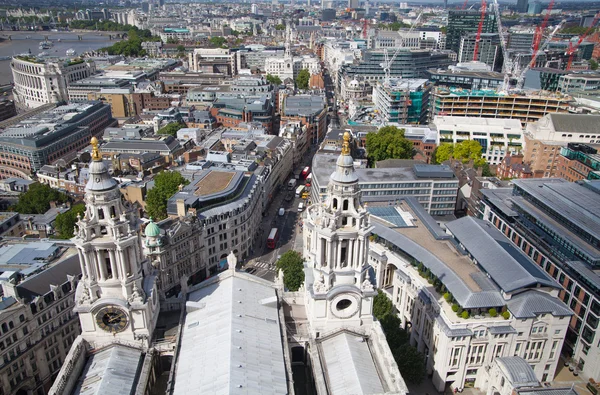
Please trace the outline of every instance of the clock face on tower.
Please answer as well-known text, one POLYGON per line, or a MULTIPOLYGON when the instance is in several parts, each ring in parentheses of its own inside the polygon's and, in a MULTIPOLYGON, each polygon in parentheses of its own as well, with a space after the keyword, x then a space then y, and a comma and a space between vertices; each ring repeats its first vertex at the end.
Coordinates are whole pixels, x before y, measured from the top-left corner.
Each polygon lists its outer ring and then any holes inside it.
POLYGON ((105 331, 115 333, 123 331, 127 327, 128 323, 128 317, 126 312, 119 308, 114 306, 109 306, 101 309, 96 315, 96 320, 99 327, 105 331))

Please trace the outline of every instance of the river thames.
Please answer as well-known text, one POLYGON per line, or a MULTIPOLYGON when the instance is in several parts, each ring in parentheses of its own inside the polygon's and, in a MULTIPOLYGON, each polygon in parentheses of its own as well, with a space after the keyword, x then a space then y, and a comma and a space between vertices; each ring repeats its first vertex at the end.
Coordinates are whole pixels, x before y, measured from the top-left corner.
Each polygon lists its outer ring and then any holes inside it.
MULTIPOLYGON (((66 57, 66 50, 73 49, 77 55, 87 51, 91 51, 112 45, 117 40, 110 40, 107 32, 65 32, 35 31, 31 32, 23 31, 16 32, 12 31, 0 31, 0 37, 7 38, 0 45, 0 58, 31 52, 34 56, 42 52, 46 52, 51 56, 55 56, 66 57), (45 40, 46 36, 53 46, 45 50, 39 49, 40 42, 45 40), (8 35, 12 35, 12 41, 7 40, 8 35), (78 40, 78 36, 82 36, 82 40, 78 40)), ((10 59, 0 60, 0 85, 4 85, 12 82, 12 74, 10 68, 10 59)))

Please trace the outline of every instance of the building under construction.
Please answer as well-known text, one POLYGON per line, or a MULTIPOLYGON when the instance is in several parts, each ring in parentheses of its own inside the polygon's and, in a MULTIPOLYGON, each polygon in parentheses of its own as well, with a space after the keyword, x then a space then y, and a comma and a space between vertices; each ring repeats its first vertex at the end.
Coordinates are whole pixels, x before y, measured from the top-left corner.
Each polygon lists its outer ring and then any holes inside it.
POLYGON ((377 83, 373 91, 373 102, 378 113, 384 123, 415 124, 426 124, 428 120, 429 97, 433 84, 425 79, 398 79, 392 78, 387 82, 377 83))
POLYGON ((455 116, 465 116, 489 118, 512 118, 520 120, 524 124, 536 121, 546 114, 551 113, 567 113, 572 97, 558 93, 550 93, 539 91, 531 93, 526 92, 516 93, 504 93, 491 90, 473 90, 438 87, 433 90, 430 97, 431 109, 431 120, 436 115, 455 116))

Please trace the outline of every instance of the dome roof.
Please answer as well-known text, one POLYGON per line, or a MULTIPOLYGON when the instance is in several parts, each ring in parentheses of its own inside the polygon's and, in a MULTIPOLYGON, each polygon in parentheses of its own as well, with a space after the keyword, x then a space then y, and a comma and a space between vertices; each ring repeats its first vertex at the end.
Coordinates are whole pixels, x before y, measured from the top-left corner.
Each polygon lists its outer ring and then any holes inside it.
POLYGON ((86 187, 86 191, 104 191, 116 187, 118 184, 116 180, 112 178, 108 172, 108 166, 103 161, 98 148, 98 141, 95 136, 91 139, 92 151, 92 160, 89 166, 89 178, 86 187))
POLYGON ((350 80, 349 87, 354 88, 358 88, 359 86, 359 82, 355 79, 354 78, 351 82, 350 80))
POLYGON ((358 182, 358 177, 354 170, 354 161, 350 153, 350 149, 349 145, 350 139, 350 132, 345 132, 343 137, 344 141, 341 153, 337 160, 336 165, 336 170, 330 175, 330 180, 341 183, 354 183, 358 182))
POLYGON ((159 236, 161 231, 159 227, 153 221, 151 217, 149 222, 146 226, 144 232, 147 237, 157 237, 159 236))

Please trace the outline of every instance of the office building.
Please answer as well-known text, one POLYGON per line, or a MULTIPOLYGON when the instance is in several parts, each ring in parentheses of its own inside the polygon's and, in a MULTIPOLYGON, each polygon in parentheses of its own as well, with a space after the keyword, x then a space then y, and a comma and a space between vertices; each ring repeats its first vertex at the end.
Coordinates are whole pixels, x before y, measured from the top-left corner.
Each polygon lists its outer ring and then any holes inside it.
POLYGON ((525 144, 524 155, 524 162, 530 165, 535 177, 556 177, 561 149, 570 143, 591 144, 600 143, 600 115, 568 114, 556 114, 552 113, 542 117, 539 121, 529 124, 524 131, 525 144))
MULTIPOLYGON (((462 37, 470 33, 477 33, 479 24, 481 17, 481 12, 478 10, 448 10, 448 21, 446 39, 446 49, 448 49, 458 53, 460 49, 460 45, 462 37)), ((493 12, 486 12, 483 23, 482 33, 497 33, 497 23, 493 12)))
POLYGON ((88 145, 91 136, 100 136, 104 129, 117 122, 112 118, 109 105, 98 102, 87 102, 59 106, 24 118, 15 119, 14 123, 9 120, 0 125, 0 159, 4 162, 0 166, 0 178, 14 177, 27 178, 47 164, 51 164, 59 159, 73 159, 76 153, 88 145))
POLYGON ((429 94, 433 85, 424 79, 391 79, 385 83, 377 82, 373 91, 373 103, 383 123, 415 124, 428 124, 429 100, 429 94))
POLYGON ((224 96, 215 100, 212 104, 210 111, 211 115, 215 117, 218 123, 225 127, 237 127, 240 123, 251 122, 258 122, 270 133, 273 129, 273 123, 274 109, 272 99, 272 95, 268 94, 254 95, 247 95, 239 94, 235 96, 224 96))
MULTIPOLYGON (((406 196, 414 197, 431 215, 441 216, 454 214, 458 188, 458 181, 449 166, 441 165, 429 165, 419 161, 391 160, 384 163, 378 163, 376 168, 356 168, 355 172, 363 201, 374 204, 379 203, 391 204, 406 196)), ((335 163, 336 156, 330 153, 319 152, 314 156, 312 164, 313 172, 311 195, 312 202, 322 202, 326 197, 327 192, 326 185, 335 163)))
POLYGON ((27 109, 37 108, 45 104, 62 102, 69 100, 68 88, 69 84, 75 81, 86 78, 95 73, 96 69, 95 63, 90 60, 85 61, 76 59, 70 60, 47 60, 31 56, 19 55, 12 58, 10 65, 14 84, 13 93, 16 105, 20 108, 27 109))
POLYGON ((45 241, 3 243, 0 247, 0 267, 3 273, 0 277, 3 295, 0 310, 0 390, 6 394, 33 393, 45 393, 52 384, 66 358, 72 344, 81 331, 77 316, 73 311, 75 304, 75 291, 81 271, 76 250, 57 243, 45 241))
POLYGON ((507 51, 514 53, 531 53, 532 46, 535 33, 535 29, 530 29, 516 28, 509 28, 507 43, 507 51))
POLYGON ((6 100, 0 100, 0 122, 15 116, 17 115, 16 108, 14 101, 4 99, 6 100))
POLYGON ((600 76, 596 73, 587 73, 583 72, 581 73, 561 75, 559 76, 556 90, 562 93, 571 94, 596 95, 600 89, 600 76))
POLYGON ((540 92, 513 94, 509 94, 492 90, 468 90, 453 88, 438 87, 433 89, 430 97, 432 117, 440 115, 484 117, 482 118, 509 118, 518 119, 523 124, 534 122, 550 113, 568 113, 571 97, 559 94, 551 94, 540 92))
POLYGON ((190 70, 194 72, 214 73, 223 74, 227 76, 232 76, 237 74, 238 67, 236 54, 229 49, 221 49, 197 48, 188 55, 189 59, 190 70))
POLYGON ((430 69, 426 71, 427 78, 438 85, 442 85, 450 87, 460 88, 470 90, 493 90, 497 89, 503 85, 504 76, 502 73, 490 71, 474 71, 462 69, 454 67, 451 69, 430 69))
POLYGON ((598 325, 600 310, 600 279, 597 272, 600 261, 599 236, 600 222, 600 196, 597 181, 574 183, 561 179, 522 179, 513 181, 514 189, 502 188, 483 191, 483 218, 508 237, 515 248, 520 249, 562 286, 558 296, 574 313, 569 323, 562 353, 585 378, 595 378, 600 376, 600 350, 597 346, 598 325))
POLYGON ((323 139, 327 130, 327 123, 328 119, 327 112, 326 100, 325 96, 317 95, 298 95, 294 96, 288 96, 284 98, 283 110, 281 114, 281 118, 280 125, 292 121, 298 121, 307 128, 307 137, 310 144, 316 144, 323 139))
POLYGON ((527 14, 530 15, 537 15, 541 14, 543 7, 540 1, 534 1, 533 3, 529 3, 528 5, 527 14))
MULTIPOLYGON (((446 68, 452 63, 448 54, 439 51, 421 50, 404 50, 399 52, 390 68, 390 77, 414 79, 426 77, 426 70, 434 68, 446 68)), ((340 90, 341 81, 348 77, 352 79, 356 79, 361 78, 373 85, 377 81, 383 81, 385 75, 381 65, 385 60, 385 55, 383 50, 369 50, 364 52, 363 57, 350 64, 343 65, 339 68, 338 75, 336 82, 336 90, 340 90)))
POLYGON ((566 147, 561 148, 557 164, 557 177, 562 178, 572 182, 588 179, 589 180, 600 180, 600 156, 597 149, 600 145, 591 146, 583 144, 572 143, 568 143, 566 147))
POLYGON ((479 40, 477 57, 474 59, 474 54, 477 41, 476 34, 471 33, 461 36, 460 47, 458 53, 458 63, 473 61, 481 62, 489 66, 490 70, 498 72, 502 72, 503 60, 502 51, 500 45, 500 39, 498 33, 482 33, 479 40))
POLYGON ((568 307, 556 296, 559 284, 534 263, 525 253, 511 245, 506 237, 489 223, 472 217, 466 217, 446 223, 444 231, 412 198, 403 198, 394 206, 369 206, 375 238, 369 252, 369 262, 376 272, 377 284, 391 300, 399 314, 403 327, 408 331, 411 343, 426 356, 426 368, 438 392, 449 388, 454 391, 469 387, 484 388, 490 378, 485 367, 498 358, 517 357, 530 368, 532 386, 538 387, 541 382, 552 380, 560 359, 560 353, 572 313, 568 307))
POLYGON ((516 11, 519 13, 526 13, 528 9, 528 0, 517 0, 516 11))
POLYGON ((522 150, 524 141, 521 122, 515 119, 498 119, 471 117, 447 116, 436 116, 432 122, 436 127, 438 131, 440 144, 447 143, 458 143, 465 140, 473 140, 478 142, 482 147, 482 157, 491 165, 499 165, 506 155, 518 153, 522 150))

